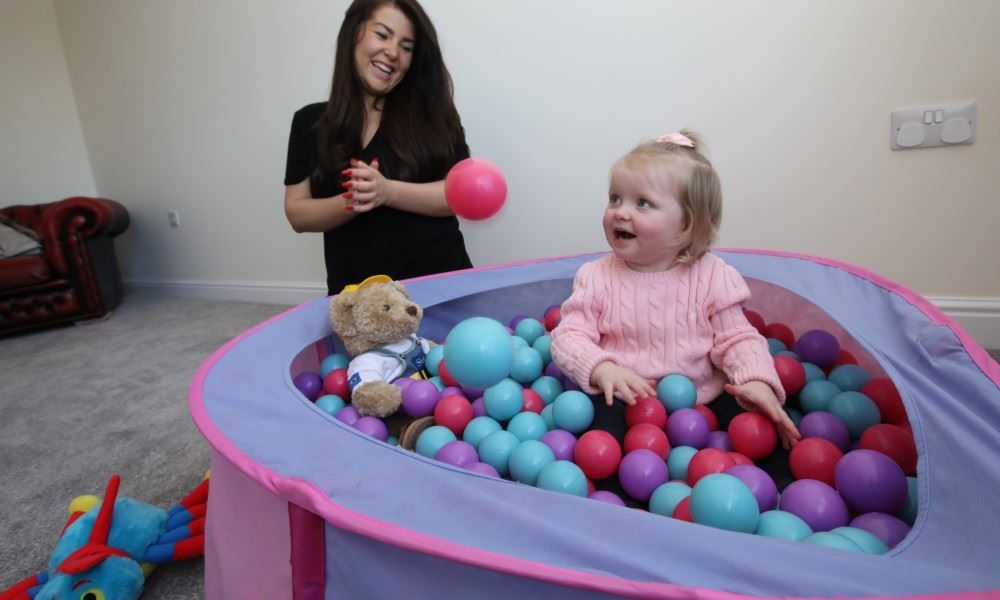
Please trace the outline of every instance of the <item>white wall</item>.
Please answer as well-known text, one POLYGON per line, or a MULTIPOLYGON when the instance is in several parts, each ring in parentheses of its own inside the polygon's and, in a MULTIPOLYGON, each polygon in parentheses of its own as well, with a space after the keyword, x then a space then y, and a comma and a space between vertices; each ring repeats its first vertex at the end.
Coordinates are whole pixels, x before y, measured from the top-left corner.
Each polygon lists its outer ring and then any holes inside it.
MULTIPOLYGON (((867 267, 946 304, 1000 316, 1000 119, 1000 39, 995 34, 1000 4, 992 0, 958 0, 943 6, 933 0, 764 0, 699 3, 658 0, 424 0, 439 31, 473 154, 492 159, 506 173, 510 191, 505 210, 488 222, 463 224, 473 262, 482 264, 604 249, 599 223, 609 163, 637 141, 687 125, 702 133, 725 185, 726 203, 721 245, 814 253, 867 267), (896 107, 968 99, 979 102, 977 141, 971 146, 890 152, 889 111, 896 107)), ((294 235, 281 214, 281 193, 288 129, 293 110, 328 93, 334 39, 347 1, 294 0, 285 2, 110 0, 56 0, 56 10, 98 191, 129 206, 134 222, 123 243, 126 279, 139 284, 217 288, 225 294, 291 290, 319 294, 324 276, 319 234, 294 235), (183 227, 169 229, 165 213, 179 209, 183 227)))
POLYGON ((2 0, 0 7, 0 205, 44 203, 76 195, 95 195, 95 190, 56 20, 52 0, 2 0))

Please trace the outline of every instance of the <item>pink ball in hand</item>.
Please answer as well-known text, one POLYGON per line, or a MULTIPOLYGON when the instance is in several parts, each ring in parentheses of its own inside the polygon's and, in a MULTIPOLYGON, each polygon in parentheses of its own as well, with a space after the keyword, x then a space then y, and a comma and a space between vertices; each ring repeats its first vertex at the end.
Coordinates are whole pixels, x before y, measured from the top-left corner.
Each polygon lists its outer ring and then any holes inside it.
POLYGON ((445 195, 448 205, 458 216, 471 220, 485 220, 498 212, 506 199, 507 189, 506 181, 498 168, 487 160, 478 158, 467 158, 454 165, 445 177, 445 195))

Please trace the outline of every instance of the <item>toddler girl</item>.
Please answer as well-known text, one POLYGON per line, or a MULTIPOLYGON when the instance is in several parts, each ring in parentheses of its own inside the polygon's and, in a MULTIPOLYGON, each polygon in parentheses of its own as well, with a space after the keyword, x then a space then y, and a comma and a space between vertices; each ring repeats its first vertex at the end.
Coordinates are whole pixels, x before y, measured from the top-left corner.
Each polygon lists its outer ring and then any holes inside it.
POLYGON ((551 353, 556 364, 588 394, 603 394, 609 408, 615 396, 632 405, 638 397, 655 396, 655 381, 671 372, 686 375, 696 386, 698 404, 710 403, 725 390, 743 409, 759 412, 774 422, 783 446, 789 449, 801 436, 782 407, 785 396, 765 340, 746 319, 740 305, 751 296, 746 283, 735 269, 708 251, 721 221, 721 189, 718 176, 691 132, 669 134, 640 145, 616 161, 611 167, 608 202, 602 222, 612 253, 582 266, 575 276, 572 293, 561 308, 561 323, 552 333, 551 353))

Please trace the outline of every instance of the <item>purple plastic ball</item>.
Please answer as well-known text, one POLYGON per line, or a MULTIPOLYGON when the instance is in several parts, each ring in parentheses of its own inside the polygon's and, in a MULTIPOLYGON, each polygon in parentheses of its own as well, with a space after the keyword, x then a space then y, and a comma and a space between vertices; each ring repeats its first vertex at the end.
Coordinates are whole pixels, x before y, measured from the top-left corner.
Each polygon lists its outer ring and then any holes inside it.
POLYGON ((439 397, 443 398, 447 396, 457 396, 466 397, 465 392, 461 388, 453 386, 449 386, 440 390, 439 397))
POLYGON ((543 370, 543 375, 551 376, 558 380, 562 383, 564 383, 564 375, 561 370, 556 364, 555 362, 549 362, 543 370))
POLYGON ((623 499, 613 492, 605 490, 597 490, 590 494, 588 498, 595 500, 624 507, 626 505, 623 499))
POLYGON ((438 389, 432 382, 425 380, 416 380, 403 391, 402 398, 402 408, 409 416, 417 418, 427 416, 433 414, 434 409, 440 397, 438 389))
POLYGON ((847 452, 850 445, 850 434, 844 422, 832 413, 824 411, 817 411, 806 414, 799 423, 799 429, 803 439, 810 437, 819 437, 829 441, 839 448, 842 452, 847 452))
POLYGON ((496 469, 487 463, 478 462, 464 466, 464 469, 475 472, 496 478, 500 478, 500 476, 496 469))
POLYGON ((528 317, 527 315, 523 314, 519 314, 513 317, 509 323, 509 328, 513 331, 516 327, 519 322, 528 317))
POLYGON ((756 498, 761 513, 774 509, 777 505, 778 499, 778 491, 775 483, 769 474, 762 469, 752 464, 740 464, 726 470, 725 473, 734 476, 746 484, 756 498))
POLYGON ((484 392, 484 389, 475 388, 467 386, 461 386, 462 392, 463 390, 465 398, 478 398, 482 396, 484 392))
POLYGON ((779 499, 779 509, 794 514, 806 522, 814 532, 823 531, 828 531, 837 527, 847 525, 849 518, 848 508, 843 499, 834 488, 823 482, 811 479, 802 479, 793 482, 784 489, 779 499))
POLYGON ((540 440, 544 443, 552 450, 556 460, 563 460, 572 461, 576 443, 576 437, 568 431, 561 429, 554 429, 544 433, 540 440))
POLYGON ((335 417, 336 419, 353 426, 355 422, 359 420, 360 416, 357 411, 353 406, 346 406, 340 410, 335 417))
POLYGON ((891 549, 905 538, 911 528, 906 523, 897 517, 884 513, 872 512, 860 515, 852 520, 850 525, 867 531, 879 537, 891 549))
POLYGON ((474 417, 486 416, 487 415, 484 403, 482 397, 478 397, 475 401, 472 402, 473 412, 474 417))
POLYGON ((706 448, 713 448, 728 452, 735 451, 727 432, 725 431, 718 430, 710 432, 706 448))
POLYGON ((628 495, 639 501, 648 501, 654 490, 668 480, 668 469, 664 460, 656 453, 647 449, 637 449, 626 454, 620 463, 618 473, 621 486, 628 495))
POLYGON ((455 440, 444 445, 438 452, 435 457, 436 460, 459 467, 470 466, 480 461, 476 448, 467 442, 460 440, 455 440))
POLYGON ((834 470, 834 477, 837 489, 852 509, 859 513, 878 512, 893 514, 902 508, 908 498, 908 486, 905 474, 899 465, 886 455, 873 450, 859 449, 847 453, 837 463, 834 470))
POLYGON ((792 350, 800 357, 801 361, 815 364, 821 367, 825 367, 837 360, 840 350, 840 345, 836 337, 824 330, 811 330, 802 334, 792 346, 792 350))
POLYGON ((392 382, 393 384, 400 388, 404 392, 410 385, 416 381, 412 378, 408 377, 401 377, 392 382))
POLYGON ((357 419, 353 424, 355 428, 369 436, 384 442, 388 439, 388 431, 386 426, 382 420, 373 416, 364 416, 357 419))
POLYGON ((293 383, 298 390, 307 398, 312 401, 319 397, 322 391, 323 380, 317 373, 309 372, 304 372, 297 375, 293 378, 293 383))
POLYGON ((696 410, 691 408, 680 408, 669 415, 666 426, 666 432, 672 446, 688 446, 698 449, 706 448, 709 438, 710 430, 709 425, 704 416, 696 410))

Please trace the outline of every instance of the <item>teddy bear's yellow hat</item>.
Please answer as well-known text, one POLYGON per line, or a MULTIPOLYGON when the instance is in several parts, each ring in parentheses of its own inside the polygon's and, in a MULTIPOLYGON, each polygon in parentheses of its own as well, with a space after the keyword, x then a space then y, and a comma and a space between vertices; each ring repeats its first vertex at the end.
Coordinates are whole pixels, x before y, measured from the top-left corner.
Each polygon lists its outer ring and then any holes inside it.
POLYGON ((367 285, 374 283, 388 283, 393 281, 388 275, 380 274, 368 277, 358 284, 349 284, 343 288, 342 292, 355 292, 367 285))

